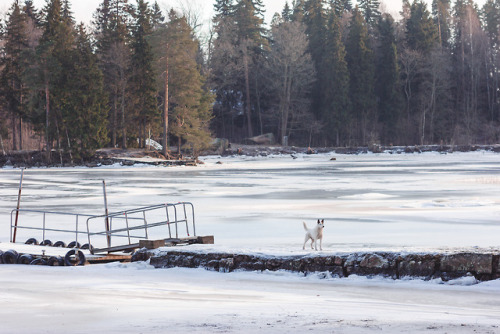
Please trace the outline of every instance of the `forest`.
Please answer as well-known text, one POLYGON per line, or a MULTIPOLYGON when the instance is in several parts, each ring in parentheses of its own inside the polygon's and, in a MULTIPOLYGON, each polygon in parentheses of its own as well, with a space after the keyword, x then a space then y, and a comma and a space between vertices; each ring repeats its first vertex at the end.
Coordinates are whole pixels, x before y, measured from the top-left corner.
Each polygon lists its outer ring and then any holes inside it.
POLYGON ((433 0, 430 6, 422 0, 403 1, 401 10, 396 18, 387 13, 378 0, 295 0, 286 4, 281 12, 275 14, 269 26, 264 23, 265 8, 261 0, 215 0, 211 27, 201 27, 193 12, 167 10, 145 0, 103 0, 95 11, 90 26, 75 22, 69 0, 47 0, 44 8, 36 9, 31 0, 14 0, 0 25, 0 142, 2 151, 36 149, 46 152, 48 159, 54 151, 64 152, 76 160, 87 158, 102 147, 145 148, 151 138, 163 145, 163 153, 166 157, 171 150, 190 152, 195 155, 210 146, 214 138, 225 138, 230 142, 241 143, 261 134, 271 134, 277 144, 303 146, 425 145, 430 144, 464 145, 498 143, 500 139, 500 39, 500 0, 487 0, 481 8, 471 0, 433 0))

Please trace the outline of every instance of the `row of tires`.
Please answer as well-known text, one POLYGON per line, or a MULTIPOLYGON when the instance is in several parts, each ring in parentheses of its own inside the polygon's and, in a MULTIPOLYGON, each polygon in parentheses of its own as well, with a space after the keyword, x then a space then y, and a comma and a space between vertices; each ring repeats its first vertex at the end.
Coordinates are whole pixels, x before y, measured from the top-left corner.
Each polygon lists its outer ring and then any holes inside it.
POLYGON ((68 251, 64 257, 60 256, 40 257, 35 256, 30 254, 19 254, 14 250, 9 250, 4 252, 0 251, 0 264, 15 264, 38 265, 61 266, 69 266, 84 265, 86 261, 84 253, 77 249, 73 249, 68 251))
POLYGON ((39 243, 36 238, 29 238, 24 244, 31 245, 49 246, 54 247, 69 248, 88 249, 92 249, 92 247, 89 243, 82 245, 77 241, 73 241, 68 244, 62 241, 58 241, 54 243, 53 244, 51 240, 47 239, 46 239, 39 243))

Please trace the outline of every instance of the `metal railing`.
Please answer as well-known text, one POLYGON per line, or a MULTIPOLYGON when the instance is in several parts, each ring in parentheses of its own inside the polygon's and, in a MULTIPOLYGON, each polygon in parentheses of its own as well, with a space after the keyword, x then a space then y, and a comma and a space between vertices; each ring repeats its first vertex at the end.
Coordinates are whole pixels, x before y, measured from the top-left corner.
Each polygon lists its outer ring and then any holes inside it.
POLYGON ((186 202, 180 202, 173 204, 169 203, 144 207, 102 215, 89 217, 87 220, 87 234, 89 244, 93 245, 93 252, 107 252, 137 248, 139 240, 147 240, 151 237, 156 239, 174 239, 173 233, 175 232, 175 239, 179 238, 181 230, 181 224, 185 229, 185 237, 196 236, 195 224, 194 207, 192 203, 186 202), (104 230, 99 228, 101 221, 104 221, 104 230), (192 229, 190 234, 190 226, 192 229), (168 238, 166 236, 168 230, 168 238))
POLYGON ((22 209, 15 209, 11 211, 10 241, 15 243, 14 236, 18 230, 26 230, 39 231, 41 235, 31 235, 31 237, 40 237, 44 240, 54 237, 56 234, 68 236, 78 243, 82 238, 81 234, 85 234, 89 244, 91 253, 109 252, 130 250, 139 247, 139 240, 147 240, 151 237, 157 239, 177 239, 181 237, 196 237, 194 209, 194 204, 187 202, 161 204, 100 215, 91 215, 63 212, 22 209), (52 215, 67 217, 73 217, 75 229, 58 228, 62 223, 56 225, 53 221, 48 224, 47 217, 52 215), (21 224, 26 215, 35 215, 39 223, 21 224), (82 230, 81 223, 86 218, 86 230, 82 230))
POLYGON ((41 236, 41 241, 48 239, 49 237, 47 232, 55 232, 50 234, 50 237, 55 236, 56 232, 58 235, 65 234, 69 234, 72 241, 79 242, 78 234, 87 234, 86 231, 81 229, 79 225, 85 219, 92 216, 92 215, 63 212, 47 211, 27 209, 13 209, 11 212, 10 242, 15 242, 14 237, 17 230, 32 230, 42 232, 38 235, 31 235, 30 237, 36 238, 41 236), (65 218, 71 216, 74 221, 75 229, 71 230, 52 227, 53 223, 47 223, 47 216, 50 216, 53 215, 65 218), (35 218, 35 225, 20 225, 19 223, 15 224, 15 218, 25 218, 26 215, 38 216, 41 221, 37 224, 35 218), (74 237, 70 236, 74 235, 74 237))

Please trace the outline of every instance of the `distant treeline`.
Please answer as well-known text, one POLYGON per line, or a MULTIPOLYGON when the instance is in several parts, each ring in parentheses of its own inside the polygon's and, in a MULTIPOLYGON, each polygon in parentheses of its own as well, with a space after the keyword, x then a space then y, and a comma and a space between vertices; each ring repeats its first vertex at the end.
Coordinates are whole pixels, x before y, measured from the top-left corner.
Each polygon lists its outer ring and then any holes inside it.
POLYGON ((238 142, 256 135, 272 132, 281 144, 308 146, 350 146, 374 144, 414 145, 435 144, 490 144, 500 140, 500 93, 499 70, 500 0, 488 0, 481 9, 468 0, 434 0, 430 9, 422 0, 404 1, 398 22, 387 13, 381 13, 378 0, 361 0, 355 5, 349 0, 294 0, 275 15, 269 29, 264 25, 262 0, 216 0, 212 27, 201 30, 195 13, 188 11, 163 13, 158 4, 140 0, 103 0, 95 12, 91 30, 75 23, 68 0, 47 0, 45 7, 37 11, 30 0, 13 2, 2 25, 0 76, 0 142, 8 141, 11 149, 23 149, 27 130, 47 151, 60 150, 77 159, 84 158, 100 147, 145 147, 147 138, 191 150, 195 154, 206 147, 214 136, 238 142), (197 31, 209 31, 203 49, 197 31))

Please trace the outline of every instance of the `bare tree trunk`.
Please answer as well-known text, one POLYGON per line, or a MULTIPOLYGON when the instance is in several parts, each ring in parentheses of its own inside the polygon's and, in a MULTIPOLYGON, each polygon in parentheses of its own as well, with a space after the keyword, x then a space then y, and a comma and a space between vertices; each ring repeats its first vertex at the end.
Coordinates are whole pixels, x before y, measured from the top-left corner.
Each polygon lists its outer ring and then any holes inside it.
POLYGON ((125 108, 125 91, 124 74, 123 69, 120 69, 122 89, 121 94, 121 106, 122 136, 122 148, 125 149, 127 148, 127 133, 126 129, 127 123, 126 125, 125 108))
POLYGON ((49 85, 47 81, 45 83, 45 88, 46 108, 46 149, 47 161, 50 162, 51 160, 51 147, 49 137, 49 125, 50 105, 50 96, 49 85))
POLYGON ((23 141, 22 139, 23 133, 22 129, 23 125, 22 116, 19 116, 19 150, 22 150, 23 148, 23 141))
MULTIPOLYGON (((20 114, 19 119, 19 149, 21 150, 23 149, 23 145, 22 134, 23 136, 22 126, 23 124, 22 117, 20 114)), ((23 97, 22 92, 23 88, 21 84, 20 102, 20 106, 22 107, 23 103, 23 97)))
POLYGON ((163 121, 163 148, 162 152, 165 157, 167 157, 168 149, 168 132, 169 118, 168 114, 169 100, 169 61, 168 56, 169 44, 167 43, 166 61, 165 82, 165 98, 164 102, 163 121))
POLYGON ((6 150, 5 152, 3 140, 1 134, 0 135, 0 144, 2 149, 2 153, 5 157, 6 154, 6 150))
POLYGON ((243 49, 244 70, 245 78, 246 103, 245 104, 247 117, 248 131, 248 135, 249 137, 253 137, 253 132, 252 128, 251 115, 250 93, 249 73, 248 54, 248 48, 246 44, 246 42, 243 49))
POLYGON ((117 102, 118 104, 117 97, 117 89, 115 89, 114 99, 114 103, 112 125, 112 147, 115 148, 117 143, 117 108, 118 110, 117 102))
POLYGON ((17 129, 16 125, 17 121, 16 120, 15 114, 16 113, 12 112, 11 124, 12 128, 12 150, 17 150, 17 129))

